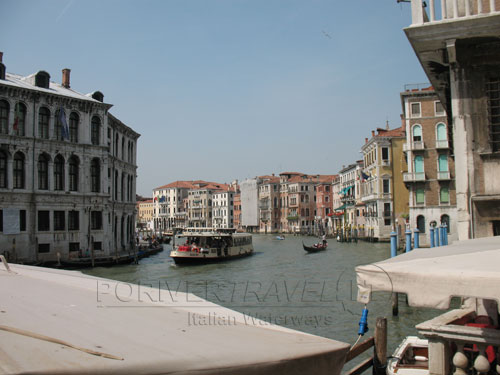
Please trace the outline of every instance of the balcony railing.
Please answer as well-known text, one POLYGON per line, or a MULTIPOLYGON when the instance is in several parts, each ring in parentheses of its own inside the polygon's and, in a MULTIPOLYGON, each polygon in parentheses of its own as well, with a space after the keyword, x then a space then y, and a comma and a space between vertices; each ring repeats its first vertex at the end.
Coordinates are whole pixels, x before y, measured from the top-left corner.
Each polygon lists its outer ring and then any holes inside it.
POLYGON ((448 171, 438 171, 437 174, 437 179, 440 180, 449 180, 451 179, 450 172, 448 171))
POLYGON ((404 182, 411 182, 424 181, 426 180, 425 173, 423 172, 410 172, 408 173, 404 173, 403 176, 404 182))
POLYGON ((424 0, 411 0, 412 16, 412 25, 419 25, 430 22, 438 22, 446 20, 458 19, 462 18, 487 14, 492 14, 500 9, 496 9, 495 0, 426 0, 425 4, 428 4, 428 14, 424 7, 424 0))
POLYGON ((364 201, 369 201, 378 199, 378 194, 374 192, 371 192, 364 195, 362 195, 361 199, 364 203, 364 201))
POLYGON ((441 149, 447 149, 449 148, 449 144, 448 140, 436 140, 436 148, 441 149))
POLYGON ((425 145, 423 141, 413 141, 415 142, 410 142, 410 144, 407 143, 403 144, 403 150, 404 152, 411 151, 416 151, 423 150, 425 149, 425 145))

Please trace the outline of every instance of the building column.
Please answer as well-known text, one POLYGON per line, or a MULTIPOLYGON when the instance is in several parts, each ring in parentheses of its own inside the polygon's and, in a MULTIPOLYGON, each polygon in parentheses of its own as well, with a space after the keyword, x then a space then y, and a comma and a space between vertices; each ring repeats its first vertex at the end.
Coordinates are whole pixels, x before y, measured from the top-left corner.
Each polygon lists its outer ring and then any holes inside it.
POLYGON ((461 93, 467 93, 470 86, 468 80, 466 79, 464 70, 457 66, 456 60, 452 59, 455 54, 455 46, 454 41, 447 41, 448 53, 451 59, 450 78, 451 101, 453 118, 453 138, 455 161, 455 169, 462 172, 455 175, 457 210, 457 231, 459 240, 464 240, 472 238, 470 222, 470 215, 469 198, 471 193, 470 186, 474 186, 474 175, 468 172, 475 169, 472 156, 468 152, 468 145, 472 148, 472 143, 469 137, 473 136, 472 122, 471 115, 472 112, 471 99, 461 93))

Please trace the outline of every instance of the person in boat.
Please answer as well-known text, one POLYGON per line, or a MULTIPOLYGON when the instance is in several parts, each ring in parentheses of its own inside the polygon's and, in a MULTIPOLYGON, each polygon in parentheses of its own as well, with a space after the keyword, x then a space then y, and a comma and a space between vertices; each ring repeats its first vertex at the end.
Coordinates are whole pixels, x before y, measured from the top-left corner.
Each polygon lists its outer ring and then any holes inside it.
POLYGON ((323 234, 322 238, 322 242, 323 248, 326 244, 326 236, 327 235, 323 234))

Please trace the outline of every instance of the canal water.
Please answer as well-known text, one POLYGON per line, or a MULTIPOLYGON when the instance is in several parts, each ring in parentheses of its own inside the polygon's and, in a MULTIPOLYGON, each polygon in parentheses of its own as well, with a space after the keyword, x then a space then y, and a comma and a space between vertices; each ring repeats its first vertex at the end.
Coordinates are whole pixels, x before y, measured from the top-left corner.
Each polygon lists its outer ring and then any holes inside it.
MULTIPOLYGON (((223 263, 191 266, 177 266, 169 257, 171 245, 164 245, 165 251, 154 256, 140 260, 140 264, 83 270, 87 274, 116 280, 167 289, 171 295, 178 291, 193 293, 200 297, 248 315, 250 319, 257 319, 317 335, 354 344, 357 338, 358 324, 363 307, 356 299, 356 281, 354 269, 357 265, 366 264, 382 260, 390 256, 390 245, 386 243, 339 243, 330 238, 328 250, 316 253, 306 253, 301 246, 303 242, 310 245, 319 239, 312 237, 286 236, 285 240, 278 240, 272 235, 253 235, 255 255, 223 263)), ((399 298, 399 317, 392 317, 390 293, 376 293, 369 305, 369 329, 367 336, 372 335, 376 317, 388 317, 388 354, 390 355, 405 336, 418 334, 414 326, 443 312, 438 310, 411 308, 406 305, 405 295, 399 298)))

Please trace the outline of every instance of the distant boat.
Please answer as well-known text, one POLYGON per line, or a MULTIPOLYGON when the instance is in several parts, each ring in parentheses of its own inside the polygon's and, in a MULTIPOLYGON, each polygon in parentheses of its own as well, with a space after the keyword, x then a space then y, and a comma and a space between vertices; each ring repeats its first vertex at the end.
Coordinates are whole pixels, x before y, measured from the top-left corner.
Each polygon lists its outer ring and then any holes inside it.
POLYGON ((305 251, 310 252, 315 252, 322 251, 327 249, 328 244, 326 241, 325 244, 321 243, 317 243, 311 246, 306 246, 303 242, 303 247, 305 251))
POLYGON ((79 268, 102 267, 108 267, 116 265, 130 264, 136 260, 136 255, 123 255, 118 257, 112 256, 106 256, 96 257, 93 259, 90 257, 76 258, 60 260, 60 267, 67 268, 79 268))
POLYGON ((286 238, 283 236, 276 236, 276 240, 283 240, 286 238))
POLYGON ((235 233, 234 229, 196 228, 188 228, 178 237, 186 239, 185 243, 180 245, 175 244, 170 254, 176 264, 200 264, 217 262, 244 257, 253 254, 252 235, 245 233, 235 233))

